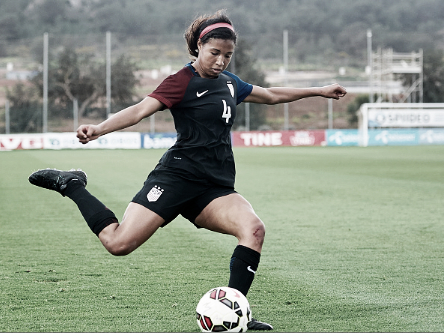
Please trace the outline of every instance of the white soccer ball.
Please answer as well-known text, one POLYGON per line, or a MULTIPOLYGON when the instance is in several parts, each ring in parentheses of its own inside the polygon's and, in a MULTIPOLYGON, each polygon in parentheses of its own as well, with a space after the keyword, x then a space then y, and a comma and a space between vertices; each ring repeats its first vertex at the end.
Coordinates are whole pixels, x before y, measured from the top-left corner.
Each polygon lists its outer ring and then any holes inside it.
POLYGON ((218 287, 210 290, 202 297, 198 304, 196 309, 197 317, 197 323, 202 332, 243 332, 247 331, 247 324, 251 319, 251 312, 248 300, 246 298, 242 293, 235 289, 227 287, 218 287))

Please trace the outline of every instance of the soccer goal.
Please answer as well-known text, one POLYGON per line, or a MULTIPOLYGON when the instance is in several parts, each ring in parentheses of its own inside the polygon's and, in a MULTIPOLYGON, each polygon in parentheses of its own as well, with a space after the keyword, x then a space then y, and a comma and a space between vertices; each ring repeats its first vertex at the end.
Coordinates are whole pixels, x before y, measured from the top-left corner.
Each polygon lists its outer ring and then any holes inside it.
POLYGON ((367 103, 362 105, 357 112, 359 121, 359 146, 366 147, 369 143, 369 128, 374 129, 405 128, 434 128, 439 127, 444 128, 444 103, 367 103))

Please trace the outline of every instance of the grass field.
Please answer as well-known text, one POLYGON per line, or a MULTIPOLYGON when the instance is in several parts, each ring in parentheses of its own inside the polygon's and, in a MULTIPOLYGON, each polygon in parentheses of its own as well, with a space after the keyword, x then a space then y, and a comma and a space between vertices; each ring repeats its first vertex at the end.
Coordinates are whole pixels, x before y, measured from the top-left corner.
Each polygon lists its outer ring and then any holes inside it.
MULTIPOLYGON (((248 296, 254 317, 271 323, 279 331, 444 331, 443 225, 444 207, 444 146, 415 147, 323 148, 244 148, 235 150, 238 174, 236 187, 253 205, 268 228, 260 267, 248 296)), ((83 220, 75 205, 55 192, 40 189, 29 184, 26 177, 36 169, 50 167, 65 169, 81 168, 88 173, 88 189, 121 217, 127 205, 163 152, 159 150, 100 151, 17 151, 0 153, 0 331, 36 331, 89 332, 102 331, 198 331, 194 311, 200 297, 210 288, 227 284, 229 259, 237 242, 231 237, 197 229, 181 217, 158 232, 138 250, 126 257, 114 257, 108 254, 83 220)))

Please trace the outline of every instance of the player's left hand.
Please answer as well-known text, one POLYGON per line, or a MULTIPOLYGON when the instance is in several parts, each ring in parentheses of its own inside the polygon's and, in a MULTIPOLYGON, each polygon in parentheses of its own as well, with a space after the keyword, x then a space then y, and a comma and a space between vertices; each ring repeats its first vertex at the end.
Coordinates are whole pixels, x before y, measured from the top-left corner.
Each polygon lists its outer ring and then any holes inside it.
POLYGON ((334 84, 322 87, 322 96, 326 98, 332 98, 337 100, 342 97, 346 95, 346 89, 340 85, 336 83, 334 84))

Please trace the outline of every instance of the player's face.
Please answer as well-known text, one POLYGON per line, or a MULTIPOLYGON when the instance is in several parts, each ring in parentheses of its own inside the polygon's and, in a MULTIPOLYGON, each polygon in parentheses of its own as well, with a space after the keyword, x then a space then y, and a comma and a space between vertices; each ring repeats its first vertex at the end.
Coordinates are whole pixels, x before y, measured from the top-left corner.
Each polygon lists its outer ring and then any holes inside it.
POLYGON ((198 57, 196 61, 193 65, 199 73, 201 77, 208 78, 214 78, 218 76, 222 71, 226 69, 230 62, 235 48, 234 42, 230 40, 219 39, 215 39, 211 38, 206 44, 202 44, 199 39, 198 46, 199 51, 198 53, 198 57))

